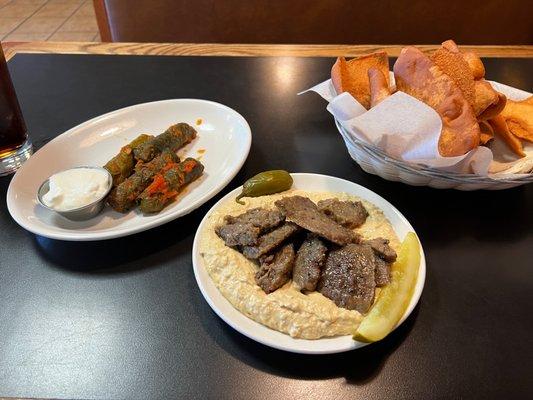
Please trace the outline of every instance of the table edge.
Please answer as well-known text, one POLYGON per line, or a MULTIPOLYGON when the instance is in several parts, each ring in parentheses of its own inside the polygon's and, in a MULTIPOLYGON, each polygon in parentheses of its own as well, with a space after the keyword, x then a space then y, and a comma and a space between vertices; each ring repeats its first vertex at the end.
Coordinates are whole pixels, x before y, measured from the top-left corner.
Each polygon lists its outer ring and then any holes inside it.
MULTIPOLYGON (((249 57, 266 56, 320 57, 355 56, 382 50, 387 51, 390 56, 397 56, 404 45, 334 45, 312 44, 229 44, 203 43, 111 43, 89 42, 4 42, 3 46, 7 61, 16 54, 29 53, 67 54, 122 55, 201 56, 245 56, 249 57)), ((483 57, 508 57, 533 58, 533 45, 512 45, 508 46, 498 45, 468 46, 461 46, 461 49, 474 51, 483 57)), ((435 49, 441 45, 416 45, 423 50, 435 49)))

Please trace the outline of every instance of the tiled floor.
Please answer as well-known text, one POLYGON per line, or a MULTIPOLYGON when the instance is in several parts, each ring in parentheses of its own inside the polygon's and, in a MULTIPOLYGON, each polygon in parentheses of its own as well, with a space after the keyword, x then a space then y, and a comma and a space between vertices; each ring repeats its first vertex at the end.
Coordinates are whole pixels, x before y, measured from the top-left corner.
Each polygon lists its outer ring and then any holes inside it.
POLYGON ((5 41, 100 41, 92 0, 0 0, 0 40, 5 41))

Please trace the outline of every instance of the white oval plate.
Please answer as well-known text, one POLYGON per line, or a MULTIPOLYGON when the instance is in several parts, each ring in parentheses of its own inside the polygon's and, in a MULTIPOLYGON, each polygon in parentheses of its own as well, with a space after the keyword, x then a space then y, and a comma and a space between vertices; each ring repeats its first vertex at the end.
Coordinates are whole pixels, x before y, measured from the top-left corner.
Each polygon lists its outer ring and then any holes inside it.
MULTIPOLYGON (((234 201, 235 197, 241 192, 241 188, 237 188, 218 201, 206 215, 199 226, 194 240, 192 257, 194 273, 199 287, 204 297, 216 314, 232 327, 244 335, 267 346, 286 351, 305 354, 326 354, 343 352, 366 346, 368 343, 354 341, 351 336, 343 336, 313 340, 293 338, 286 334, 271 329, 252 320, 234 308, 231 304, 219 291, 210 277, 199 254, 198 246, 200 237, 206 225, 208 216, 227 201, 234 201)), ((381 209, 392 225, 398 237, 402 240, 408 232, 414 232, 413 228, 407 220, 394 206, 377 194, 357 184, 342 179, 324 175, 304 173, 293 173, 292 176, 294 180, 293 188, 309 191, 326 191, 334 193, 344 192, 349 194, 358 196, 372 203, 381 209)), ((416 287, 413 296, 407 309, 397 326, 404 322, 411 313, 418 302, 422 292, 425 281, 426 266, 424 253, 421 246, 420 251, 421 259, 416 287)))
POLYGON ((87 241, 108 239, 129 235, 161 225, 193 211, 214 196, 230 182, 240 169, 248 156, 251 144, 251 131, 247 122, 239 113, 224 105, 210 101, 194 99, 174 99, 140 104, 113 111, 80 124, 57 137, 38 150, 16 173, 11 182, 7 194, 7 205, 10 213, 17 223, 32 233, 55 239, 77 241, 87 241), (117 213, 108 207, 96 217, 87 221, 73 222, 45 209, 37 203, 36 195, 39 185, 52 174, 64 169, 86 165, 102 166, 118 152, 120 148, 142 133, 158 134, 177 122, 188 122, 198 131, 198 138, 177 153, 182 157, 188 156, 199 158, 205 167, 203 177, 191 184, 177 200, 156 215, 145 216, 134 210, 126 214, 117 213), (198 119, 202 120, 202 124, 196 125, 198 119))

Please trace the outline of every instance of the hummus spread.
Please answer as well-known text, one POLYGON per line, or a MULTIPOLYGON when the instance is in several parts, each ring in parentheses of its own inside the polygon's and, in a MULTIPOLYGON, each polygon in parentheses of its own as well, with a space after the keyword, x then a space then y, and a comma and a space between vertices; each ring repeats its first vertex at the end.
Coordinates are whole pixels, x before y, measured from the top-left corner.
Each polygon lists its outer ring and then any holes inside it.
POLYGON ((254 207, 275 208, 274 202, 283 197, 297 195, 307 197, 316 203, 321 200, 332 198, 362 202, 369 214, 365 224, 354 230, 367 239, 381 237, 389 239, 391 248, 398 250, 399 241, 391 225, 381 210, 372 204, 355 196, 344 193, 310 192, 292 189, 278 194, 253 198, 246 198, 244 207, 231 199, 209 215, 206 226, 201 233, 199 244, 199 251, 204 265, 215 284, 222 294, 235 308, 252 319, 268 327, 287 334, 295 338, 310 339, 354 334, 363 316, 359 312, 338 307, 335 303, 318 292, 302 293, 294 287, 291 281, 279 289, 267 295, 255 282, 254 276, 259 267, 236 250, 227 247, 215 232, 215 227, 223 224, 225 215, 239 215, 254 207))

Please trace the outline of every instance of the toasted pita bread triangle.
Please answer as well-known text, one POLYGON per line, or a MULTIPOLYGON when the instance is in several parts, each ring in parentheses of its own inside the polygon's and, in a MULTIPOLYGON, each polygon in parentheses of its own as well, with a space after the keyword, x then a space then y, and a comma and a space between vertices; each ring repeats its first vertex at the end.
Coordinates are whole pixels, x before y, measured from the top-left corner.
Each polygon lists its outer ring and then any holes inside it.
POLYGON ((370 91, 370 87, 368 75, 369 68, 374 67, 378 69, 383 73, 388 84, 390 84, 389 77, 388 57, 386 52, 378 52, 367 55, 346 61, 344 57, 339 57, 333 66, 331 72, 331 78, 334 86, 338 94, 344 92, 348 92, 367 109, 371 107, 370 91))
POLYGON ((525 157, 522 144, 520 140, 510 132, 506 122, 503 116, 499 115, 488 121, 494 130, 495 134, 498 134, 506 143, 513 152, 521 157, 525 157))
POLYGON ((500 115, 504 118, 512 134, 522 139, 533 142, 533 95, 523 101, 516 101, 508 100, 505 107, 500 115))
POLYGON ((368 68, 368 77, 370 86, 371 102, 371 107, 375 106, 385 99, 391 95, 391 90, 388 82, 385 76, 382 71, 375 67, 368 68))
POLYGON ((472 108, 466 99, 463 93, 453 80, 438 67, 430 58, 414 47, 405 47, 401 52, 394 66, 394 71, 397 89, 402 91, 424 102, 437 111, 441 118, 443 123, 441 135, 439 141, 439 151, 442 156, 458 156, 466 153, 479 145, 481 132, 472 108))

